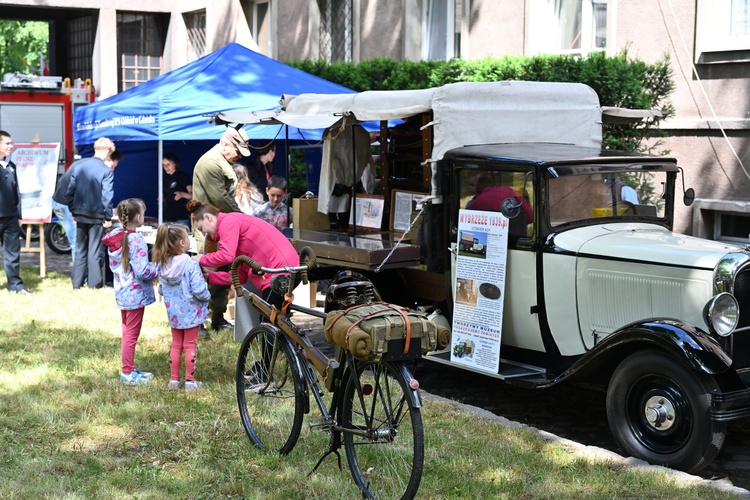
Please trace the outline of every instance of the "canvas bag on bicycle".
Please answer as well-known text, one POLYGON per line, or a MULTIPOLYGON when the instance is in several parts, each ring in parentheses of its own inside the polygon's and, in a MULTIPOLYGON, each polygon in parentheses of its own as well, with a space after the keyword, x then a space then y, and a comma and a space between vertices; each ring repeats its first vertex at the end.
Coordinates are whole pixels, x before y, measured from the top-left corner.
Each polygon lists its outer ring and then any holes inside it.
POLYGON ((371 357, 378 359, 388 352, 390 340, 401 340, 397 344, 402 355, 413 356, 404 345, 405 338, 420 339, 421 350, 416 353, 417 357, 424 353, 446 347, 450 341, 450 331, 446 328, 438 325, 427 319, 427 314, 383 302, 377 302, 368 304, 358 305, 342 311, 330 311, 325 322, 325 336, 328 341, 352 352, 356 359, 365 360, 371 357))

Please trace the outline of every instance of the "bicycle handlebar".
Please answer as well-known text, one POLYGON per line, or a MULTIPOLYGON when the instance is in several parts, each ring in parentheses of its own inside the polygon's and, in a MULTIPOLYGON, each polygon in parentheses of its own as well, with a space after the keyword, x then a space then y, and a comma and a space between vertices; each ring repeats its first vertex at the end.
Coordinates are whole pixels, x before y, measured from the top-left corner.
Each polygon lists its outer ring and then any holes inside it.
POLYGON ((302 279, 303 284, 307 284, 309 280, 307 272, 315 265, 316 257, 313 251, 310 247, 303 247, 300 253, 300 266, 286 266, 279 268, 271 268, 262 266, 261 264, 247 256, 242 255, 235 258, 231 265, 231 284, 235 289, 239 289, 242 285, 239 281, 237 270, 240 264, 244 264, 248 265, 255 275, 287 273, 299 273, 302 279))

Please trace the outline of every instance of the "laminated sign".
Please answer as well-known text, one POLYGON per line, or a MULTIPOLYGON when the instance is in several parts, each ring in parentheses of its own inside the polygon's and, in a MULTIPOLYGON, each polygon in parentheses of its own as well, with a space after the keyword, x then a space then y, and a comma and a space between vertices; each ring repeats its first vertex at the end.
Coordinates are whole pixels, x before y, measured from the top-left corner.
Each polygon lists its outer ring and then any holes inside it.
POLYGON ((454 308, 451 345, 451 362, 496 374, 499 369, 507 255, 509 220, 500 213, 487 211, 459 210, 459 219, 456 259, 456 278, 454 284, 454 308))

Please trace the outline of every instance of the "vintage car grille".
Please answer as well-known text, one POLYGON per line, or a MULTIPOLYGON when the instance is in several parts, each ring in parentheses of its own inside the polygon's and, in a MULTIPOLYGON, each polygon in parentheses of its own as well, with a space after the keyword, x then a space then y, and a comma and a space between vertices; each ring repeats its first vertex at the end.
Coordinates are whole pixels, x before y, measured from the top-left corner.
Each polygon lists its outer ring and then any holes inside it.
POLYGON ((734 294, 740 306, 740 316, 738 329, 749 328, 746 330, 733 334, 732 351, 733 365, 738 368, 750 367, 750 269, 743 269, 736 277, 734 283, 734 294))

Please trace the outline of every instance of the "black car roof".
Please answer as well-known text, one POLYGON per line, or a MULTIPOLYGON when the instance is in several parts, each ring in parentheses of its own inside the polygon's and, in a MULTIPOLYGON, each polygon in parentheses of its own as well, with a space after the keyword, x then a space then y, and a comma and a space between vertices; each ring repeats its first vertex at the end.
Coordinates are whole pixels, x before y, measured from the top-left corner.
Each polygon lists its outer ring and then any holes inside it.
POLYGON ((582 163, 605 164, 619 164, 646 163, 658 163, 670 170, 676 170, 676 160, 670 157, 660 156, 650 156, 626 152, 565 144, 537 143, 514 143, 512 144, 492 144, 465 146, 451 150, 444 155, 444 159, 482 162, 491 161, 499 161, 521 165, 536 166, 553 166, 557 167, 582 163))

